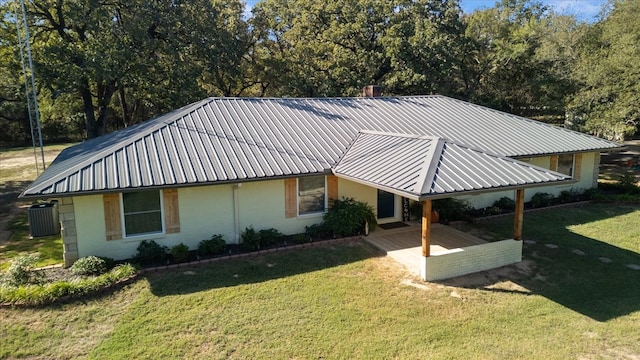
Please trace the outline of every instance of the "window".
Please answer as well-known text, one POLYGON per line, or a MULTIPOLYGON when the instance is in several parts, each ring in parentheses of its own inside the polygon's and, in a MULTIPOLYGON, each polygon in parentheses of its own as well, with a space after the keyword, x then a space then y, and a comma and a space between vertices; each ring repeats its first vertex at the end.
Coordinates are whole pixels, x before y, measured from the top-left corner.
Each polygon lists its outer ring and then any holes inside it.
POLYGON ((315 213, 324 212, 326 207, 326 185, 324 176, 313 176, 309 177, 304 177, 298 178, 298 214, 301 215, 315 213))
POLYGON ((558 158, 558 163, 557 170, 558 172, 566 175, 573 176, 574 162, 574 155, 572 154, 565 154, 563 155, 559 155, 558 158))
POLYGON ((162 214, 162 209, 160 191, 155 190, 153 191, 145 191, 125 193, 122 194, 123 213, 125 236, 130 236, 154 233, 159 233, 163 231, 162 214))

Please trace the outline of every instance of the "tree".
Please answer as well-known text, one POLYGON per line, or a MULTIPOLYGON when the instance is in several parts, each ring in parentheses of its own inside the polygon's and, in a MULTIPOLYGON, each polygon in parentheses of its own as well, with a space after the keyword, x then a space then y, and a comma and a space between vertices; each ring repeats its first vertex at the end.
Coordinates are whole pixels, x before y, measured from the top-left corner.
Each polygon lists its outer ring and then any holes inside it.
MULTIPOLYGON (((3 131, 0 135, 0 147, 10 146, 25 145, 31 143, 31 136, 30 125, 26 105, 25 91, 20 62, 17 47, 13 46, 17 41, 15 24, 8 23, 6 20, 0 23, 0 127, 3 131)), ((4 3, 0 8, 6 13, 10 13, 9 4, 4 3)))
MULTIPOLYGON (((544 116, 550 107, 543 101, 553 97, 551 93, 556 90, 546 87, 555 81, 554 76, 549 70, 549 66, 544 60, 537 57, 545 24, 549 16, 547 8, 538 2, 526 0, 503 0, 493 8, 477 11, 466 18, 467 26, 466 33, 471 42, 467 50, 469 54, 465 60, 462 76, 464 80, 466 97, 471 101, 516 114, 531 117, 544 116)), ((555 112, 563 112, 554 104, 555 112)))
POLYGON ((640 124, 640 110, 637 99, 640 91, 640 24, 635 16, 640 12, 640 0, 619 0, 612 3, 611 12, 596 24, 583 36, 580 58, 573 74, 580 85, 579 89, 571 99, 569 110, 570 118, 578 128, 598 136, 616 140, 622 140, 638 131, 638 124, 640 124))
POLYGON ((434 0, 359 0, 340 1, 334 0, 321 2, 308 0, 285 1, 281 0, 266 0, 255 5, 252 25, 257 31, 267 73, 264 81, 269 84, 272 93, 291 96, 357 96, 364 85, 376 84, 383 85, 387 93, 403 94, 430 93, 456 93, 455 75, 455 59, 459 51, 463 26, 459 18, 460 10, 456 1, 434 0))
POLYGON ((27 2, 34 35, 34 52, 41 81, 55 95, 73 93, 80 99, 85 121, 86 137, 91 138, 102 135, 109 130, 135 123, 205 97, 208 93, 228 96, 241 94, 248 86, 243 76, 243 68, 250 42, 248 28, 242 18, 242 5, 239 0, 147 1, 142 0, 124 1, 39 0, 27 2))

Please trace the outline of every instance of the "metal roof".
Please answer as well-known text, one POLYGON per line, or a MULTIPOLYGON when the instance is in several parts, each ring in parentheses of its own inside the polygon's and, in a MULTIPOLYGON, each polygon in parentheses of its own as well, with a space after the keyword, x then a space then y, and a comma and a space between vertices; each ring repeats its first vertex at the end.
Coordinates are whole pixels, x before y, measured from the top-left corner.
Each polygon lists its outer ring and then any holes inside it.
POLYGON ((527 187, 571 180, 571 177, 509 158, 454 143, 442 138, 420 135, 390 134, 364 131, 360 133, 353 144, 334 168, 334 173, 338 176, 379 188, 416 200, 428 198, 449 196, 453 193, 492 191, 496 189, 527 187))
POLYGON ((514 157, 611 149, 618 147, 616 143, 442 96, 412 96, 406 97, 354 98, 208 98, 146 122, 65 149, 46 171, 20 195, 35 197, 129 190, 147 187, 163 187, 246 181, 327 172, 335 165, 361 130, 435 136, 504 156, 514 157))

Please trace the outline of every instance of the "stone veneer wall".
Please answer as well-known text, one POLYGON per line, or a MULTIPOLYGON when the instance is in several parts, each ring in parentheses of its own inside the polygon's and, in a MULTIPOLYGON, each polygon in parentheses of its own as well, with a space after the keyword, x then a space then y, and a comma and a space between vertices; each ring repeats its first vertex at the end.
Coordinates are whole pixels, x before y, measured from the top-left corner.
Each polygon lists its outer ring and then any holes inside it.
POLYGON ((61 222, 61 230, 64 253, 63 251, 64 266, 67 267, 71 266, 78 258, 77 236, 76 227, 75 215, 73 202, 73 198, 69 197, 65 197, 61 199, 61 204, 58 209, 60 222, 61 222))

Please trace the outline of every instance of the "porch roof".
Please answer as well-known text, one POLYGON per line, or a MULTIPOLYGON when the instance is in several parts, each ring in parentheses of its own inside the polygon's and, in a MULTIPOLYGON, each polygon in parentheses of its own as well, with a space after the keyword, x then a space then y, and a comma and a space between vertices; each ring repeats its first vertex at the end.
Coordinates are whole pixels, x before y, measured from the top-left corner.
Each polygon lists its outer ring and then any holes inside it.
POLYGON ((571 177, 566 175, 516 160, 463 145, 438 137, 419 135, 361 131, 343 156, 332 170, 338 176, 403 196, 418 201, 430 198, 448 197, 455 193, 485 192, 511 188, 522 188, 545 185, 552 183, 571 181, 571 177))

